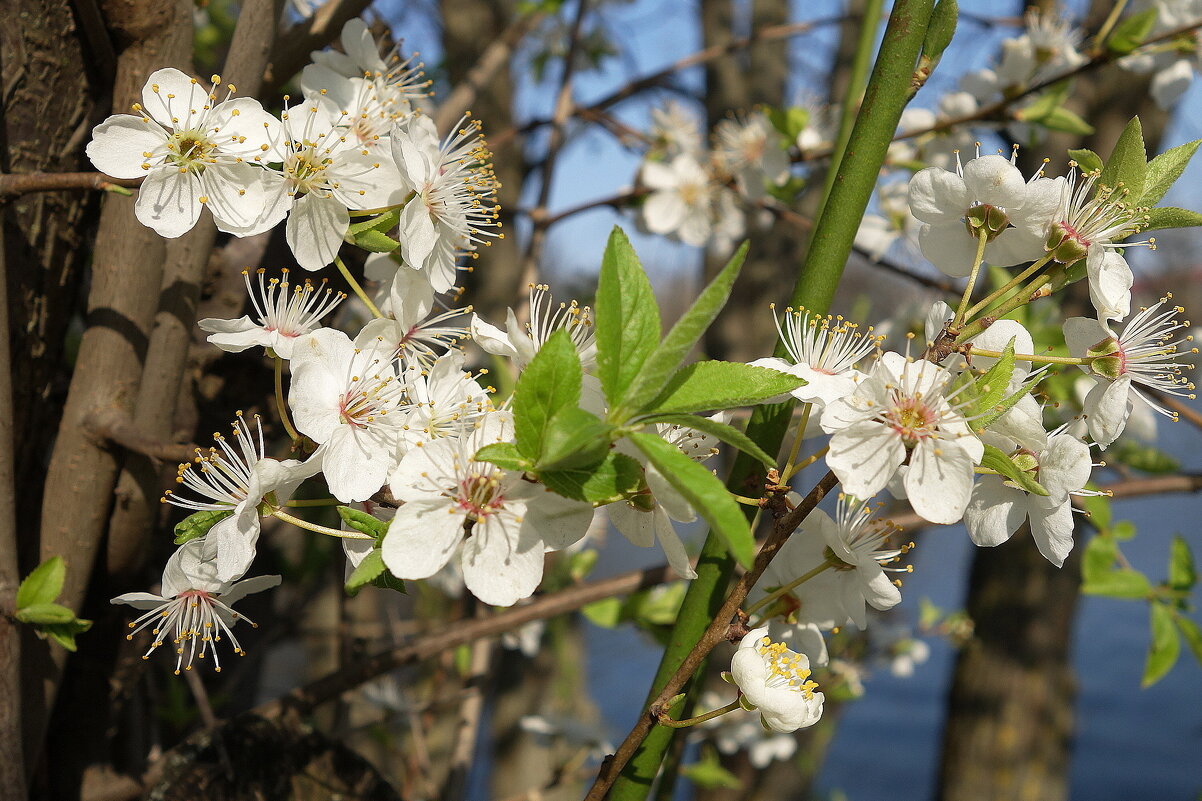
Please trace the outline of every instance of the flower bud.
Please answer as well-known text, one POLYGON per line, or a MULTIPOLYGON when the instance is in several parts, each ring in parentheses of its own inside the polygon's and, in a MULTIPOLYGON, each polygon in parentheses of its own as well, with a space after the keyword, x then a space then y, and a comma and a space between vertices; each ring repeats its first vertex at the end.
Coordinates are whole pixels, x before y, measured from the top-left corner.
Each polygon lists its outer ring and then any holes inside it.
POLYGON ((1055 222, 1050 228, 1045 247, 1055 262, 1063 264, 1071 264, 1087 256, 1087 243, 1083 242, 1077 232, 1062 222, 1055 222))
POLYGON ((970 235, 974 238, 979 237, 982 231, 986 231, 986 242, 993 240, 1010 225, 1009 217, 1002 208, 986 204, 979 204, 969 209, 965 218, 965 224, 970 235))

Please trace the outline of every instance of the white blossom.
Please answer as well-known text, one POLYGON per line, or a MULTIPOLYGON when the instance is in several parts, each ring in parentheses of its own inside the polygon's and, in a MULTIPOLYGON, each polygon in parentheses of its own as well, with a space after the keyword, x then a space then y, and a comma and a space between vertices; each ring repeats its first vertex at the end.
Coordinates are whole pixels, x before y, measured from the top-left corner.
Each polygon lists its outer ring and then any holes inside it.
POLYGON ((965 525, 974 543, 979 546, 992 547, 1007 541, 1028 518, 1031 532, 1040 551, 1052 564, 1060 567, 1073 547, 1073 521, 1070 495, 1079 493, 1089 480, 1092 464, 1088 447, 1070 434, 1058 433, 1049 437, 1046 449, 1039 453, 1020 451, 1013 457, 1020 468, 1027 472, 1048 491, 1047 497, 1027 492, 1014 482, 1001 476, 984 476, 973 489, 972 498, 964 514, 965 525))
POLYGON ((813 725, 821 718, 824 696, 810 678, 809 661, 804 654, 795 653, 783 643, 773 643, 767 635, 767 628, 761 627, 751 632, 743 638, 732 660, 731 670, 732 678, 741 691, 745 708, 758 709, 764 727, 779 732, 787 733, 813 725))
POLYGON ((118 178, 144 178, 134 208, 139 221, 166 238, 178 237, 195 227, 203 207, 208 207, 219 230, 244 237, 272 227, 260 222, 260 213, 268 199, 265 172, 257 166, 271 160, 270 149, 279 136, 280 123, 252 98, 229 99, 234 89, 230 85, 226 100, 218 102, 219 76, 214 76, 211 90, 177 69, 169 68, 152 72, 142 90, 142 103, 133 105, 134 115, 113 115, 95 128, 85 151, 98 170, 118 178))
POLYGON ((542 578, 545 551, 564 549, 585 535, 594 511, 586 504, 569 500, 522 479, 522 475, 473 458, 481 446, 510 438, 512 432, 505 412, 494 412, 472 433, 461 438, 446 437, 409 449, 389 479, 393 496, 405 502, 398 510, 382 545, 382 556, 391 573, 402 579, 423 579, 434 575, 458 553, 465 585, 480 601, 497 606, 510 606, 534 592, 542 578))
POLYGON ((1126 322, 1121 334, 1116 335, 1100 320, 1081 317, 1071 318, 1064 323, 1065 340, 1071 354, 1077 357, 1090 357, 1094 361, 1083 367, 1096 382, 1084 401, 1084 413, 1089 433, 1101 448, 1109 447, 1123 430, 1135 399, 1175 421, 1177 414, 1161 405, 1153 396, 1140 390, 1141 385, 1161 393, 1194 398, 1194 384, 1181 374, 1192 366, 1181 360, 1180 351, 1196 353, 1198 349, 1188 345, 1193 336, 1187 336, 1174 340, 1175 332, 1190 328, 1190 322, 1177 320, 1176 315, 1185 311, 1179 306, 1161 307, 1170 299, 1169 295, 1150 307, 1144 308, 1126 322))
POLYGON ((239 619, 246 620, 253 628, 258 626, 232 609, 232 605, 247 595, 278 586, 281 576, 262 576, 245 580, 221 580, 217 578, 217 545, 206 536, 183 544, 168 561, 163 572, 160 594, 144 592, 127 593, 111 599, 112 604, 126 604, 146 612, 128 625, 133 630, 126 639, 149 627, 154 638, 144 660, 170 636, 177 655, 175 673, 191 669, 195 659, 203 659, 211 652, 216 672, 221 670, 216 644, 225 638, 229 640, 236 655, 245 655, 232 629, 239 619))
POLYGON ((168 489, 162 501, 193 511, 232 512, 209 529, 207 538, 215 551, 216 577, 222 581, 230 581, 243 574, 251 565, 260 531, 260 504, 267 500, 276 505, 284 503, 301 483, 316 472, 316 465, 295 460, 277 460, 266 456, 261 424, 256 414, 253 433, 240 412, 232 428, 233 446, 219 433, 213 434, 217 445, 206 452, 197 448, 194 462, 179 464, 176 482, 202 499, 183 497, 168 489))
POLYGON ((780 317, 773 316, 779 336, 789 355, 789 360, 773 357, 758 359, 750 363, 788 373, 805 380, 806 384, 792 391, 792 396, 798 400, 823 406, 851 393, 864 375, 854 366, 879 350, 882 337, 875 336, 871 326, 861 333, 858 325, 842 317, 813 315, 807 310, 788 307, 780 317))
POLYGON ((932 522, 950 524, 959 520, 967 504, 973 483, 974 467, 983 455, 983 446, 962 415, 954 393, 947 393, 953 376, 947 369, 926 361, 915 362, 894 352, 886 352, 868 377, 862 381, 851 395, 827 405, 820 424, 832 437, 826 462, 839 478, 846 492, 859 497, 871 497, 884 488, 910 455, 903 481, 906 493, 916 513, 932 522))
POLYGON ((208 318, 199 321, 198 326, 211 335, 206 339, 223 351, 237 353, 258 345, 271 350, 282 359, 290 359, 294 341, 299 337, 309 333, 320 325, 320 319, 331 312, 346 297, 345 293, 337 292, 325 287, 326 281, 322 280, 320 286, 314 286, 307 278, 300 286, 290 283, 288 269, 282 270, 282 278, 265 279, 266 269, 256 269, 257 284, 252 286, 249 270, 243 270, 244 282, 258 321, 253 321, 245 315, 235 320, 208 318))

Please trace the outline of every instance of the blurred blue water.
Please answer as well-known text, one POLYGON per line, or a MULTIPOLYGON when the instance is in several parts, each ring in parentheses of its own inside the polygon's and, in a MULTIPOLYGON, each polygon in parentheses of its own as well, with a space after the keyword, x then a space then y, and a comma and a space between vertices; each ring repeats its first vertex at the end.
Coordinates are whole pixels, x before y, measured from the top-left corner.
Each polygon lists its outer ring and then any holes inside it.
MULTIPOLYGON (((1174 671, 1147 691, 1139 688, 1148 636, 1147 605, 1142 602, 1083 597, 1075 623, 1072 659, 1079 680, 1070 797, 1091 801, 1154 799, 1162 801, 1197 799, 1202 789, 1202 693, 1202 671, 1185 648, 1174 671)), ((865 699, 846 706, 818 784, 821 790, 842 792, 851 801, 932 798, 935 790, 945 698, 954 660, 954 650, 942 640, 930 639, 931 657, 910 679, 899 679, 882 669, 867 679, 865 699)), ((620 741, 638 713, 660 654, 658 646, 631 629, 607 630, 587 627, 588 683, 603 713, 608 735, 620 741)), ((1122 546, 1125 555, 1155 583, 1165 578, 1169 541, 1180 532, 1202 559, 1202 497, 1178 495, 1114 501, 1115 519, 1130 519, 1139 523, 1139 535, 1122 546)), ((913 623, 922 597, 947 610, 962 607, 972 546, 962 527, 932 528, 923 533, 914 557, 915 573, 907 578, 900 613, 913 623)), ((598 576, 660 562, 656 551, 632 547, 614 532, 604 550, 598 576)), ((1202 470, 1202 435, 1185 423, 1162 426, 1163 446, 1180 459, 1186 469, 1202 470)))

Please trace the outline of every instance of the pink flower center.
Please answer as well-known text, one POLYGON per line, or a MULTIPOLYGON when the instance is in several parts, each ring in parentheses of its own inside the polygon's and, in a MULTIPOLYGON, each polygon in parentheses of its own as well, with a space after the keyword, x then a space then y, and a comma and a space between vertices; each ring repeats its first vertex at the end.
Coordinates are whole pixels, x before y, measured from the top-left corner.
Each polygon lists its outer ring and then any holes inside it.
POLYGON ((894 404, 886 414, 888 424, 909 446, 932 435, 931 430, 937 421, 937 417, 932 409, 919 399, 912 397, 903 397, 895 400, 894 404))

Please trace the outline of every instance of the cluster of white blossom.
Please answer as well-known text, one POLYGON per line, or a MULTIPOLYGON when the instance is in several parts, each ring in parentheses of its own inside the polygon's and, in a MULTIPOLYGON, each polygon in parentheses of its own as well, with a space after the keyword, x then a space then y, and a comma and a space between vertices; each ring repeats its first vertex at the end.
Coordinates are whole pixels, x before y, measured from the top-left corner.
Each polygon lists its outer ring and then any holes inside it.
MULTIPOLYGON (((335 262, 374 318, 351 333, 321 323, 348 296, 308 281, 245 274, 253 316, 199 322, 215 346, 234 353, 261 346, 277 365, 279 413, 298 459, 270 456, 261 426, 238 415, 232 433, 179 469, 179 489, 163 499, 205 517, 203 532, 183 543, 166 567, 160 596, 137 592, 113 600, 149 610, 133 627, 173 632, 179 669, 231 634, 236 599, 278 582, 277 576, 246 580, 266 516, 343 539, 350 568, 358 572, 373 558, 396 579, 458 582, 487 605, 510 606, 536 593, 543 579, 545 554, 571 548, 587 535, 597 507, 636 546, 660 546, 677 575, 697 577, 675 525, 706 515, 706 499, 687 492, 650 454, 664 447, 687 469, 713 456, 731 418, 726 408, 694 424, 612 414, 610 385, 588 306, 554 302, 547 285, 530 286, 528 307, 508 313, 504 329, 438 298, 455 289, 459 260, 497 233, 496 179, 477 123, 461 121, 445 140, 410 101, 424 85, 411 63, 388 67, 361 22, 343 30, 344 54, 318 53, 303 75, 304 98, 276 119, 252 99, 222 99, 176 69, 153 73, 133 114, 114 116, 97 127, 87 152, 99 168, 118 177, 145 176, 135 208, 140 220, 168 238, 192 229, 206 205, 220 230, 243 237, 282 223, 298 264, 313 271, 335 262), (580 385, 567 410, 615 435, 604 445, 639 472, 637 487, 592 503, 560 494, 529 461, 484 460, 481 449, 507 443, 521 453, 523 420, 513 398, 498 402, 459 344, 469 342, 520 378, 552 342, 565 342, 580 385), (374 296, 355 283, 337 255, 342 243, 355 241, 350 218, 367 217, 393 249, 365 261, 374 296), (298 517, 290 500, 304 482, 320 478, 335 502, 366 519, 335 530, 298 517)), ((931 524, 963 523, 977 546, 997 546, 1027 523, 1042 555, 1059 567, 1073 548, 1072 497, 1086 494, 1096 452, 1111 446, 1137 407, 1173 416, 1157 397, 1189 394, 1181 309, 1164 301, 1131 314, 1133 274, 1122 252, 1151 219, 1126 189, 1071 163, 1065 176, 1022 175, 1012 154, 936 160, 909 143, 892 150, 893 163, 938 162, 879 189, 885 218, 860 236, 865 247, 880 256, 901 231, 913 230, 924 257, 950 277, 970 279, 958 309, 937 301, 926 314, 925 344, 883 349, 886 338, 843 318, 790 308, 774 316, 786 358, 756 359, 753 372, 796 377, 791 394, 804 411, 776 493, 800 470, 803 439, 827 438, 809 462, 823 461, 842 486, 832 513, 814 509, 779 551, 748 598, 753 626, 736 651, 728 678, 740 692, 730 706, 759 711, 764 728, 787 733, 817 722, 824 702, 810 669, 831 666, 825 632, 868 625, 868 608, 885 611, 900 603, 902 560, 913 546, 880 511, 884 492, 931 524), (1074 268, 1086 281, 1097 314, 1063 321, 1065 355, 1050 355, 1019 322, 987 316, 1041 274, 1048 279, 1025 303, 1067 284, 1074 268), (1081 370, 1090 384, 1077 418, 1051 422, 1038 387, 1055 365, 1081 370), (975 283, 984 265, 1021 268, 1010 283, 973 305, 975 283)), ((652 148, 640 171, 642 225, 688 244, 723 246, 743 231, 738 197, 754 201, 790 180, 789 152, 777 128, 760 112, 718 124, 706 153, 701 132, 678 106, 656 111, 652 148)), ((999 67, 967 76, 942 113, 963 115, 1081 63, 1080 36, 1059 20, 1031 13, 1025 33, 1006 43, 999 67)), ((576 465, 568 451, 550 463, 576 465)))

